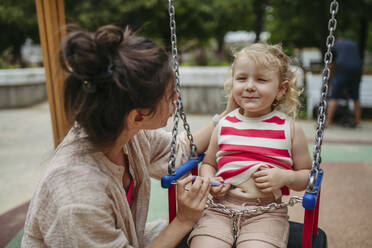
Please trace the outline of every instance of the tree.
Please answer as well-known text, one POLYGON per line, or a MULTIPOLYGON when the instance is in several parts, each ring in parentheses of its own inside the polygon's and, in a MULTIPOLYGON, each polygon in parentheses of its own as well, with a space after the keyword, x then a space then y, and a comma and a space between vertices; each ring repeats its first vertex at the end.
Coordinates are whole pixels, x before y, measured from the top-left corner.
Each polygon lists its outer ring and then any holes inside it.
POLYGON ((213 22, 216 23, 213 31, 212 29, 213 36, 217 41, 218 46, 217 49, 217 53, 221 59, 223 55, 224 45, 224 38, 227 32, 232 31, 236 31, 243 30, 247 31, 252 29, 253 25, 254 15, 252 4, 250 1, 242 0, 232 0, 228 1, 222 0, 214 0, 213 3, 213 11, 214 15, 213 18, 213 22))
MULTIPOLYGON (((290 48, 319 47, 324 53, 326 38, 328 34, 329 1, 319 0, 310 1, 288 0, 255 0, 251 1, 243 0, 175 0, 176 9, 177 33, 179 53, 199 48, 202 58, 205 49, 211 45, 211 39, 217 42, 216 53, 220 58, 224 58, 224 38, 227 32, 240 30, 255 31, 257 42, 260 34, 263 30, 271 32, 270 43, 282 42, 284 46, 290 48)), ((162 0, 87 0, 81 1, 65 0, 65 7, 67 23, 79 25, 84 28, 92 31, 105 24, 115 24, 121 26, 130 25, 133 30, 137 30, 142 34, 156 41, 169 49, 170 43, 170 34, 168 8, 168 1, 162 0)), ((22 63, 20 51, 22 45, 28 36, 37 42, 39 38, 34 0, 0 0, 0 26, 2 30, 0 42, 0 53, 4 55, 4 50, 11 54, 10 59, 12 63, 22 63)), ((372 50, 371 25, 369 15, 372 11, 372 0, 342 0, 340 4, 336 34, 358 41, 363 57, 365 49, 372 50)))
POLYGON ((4 54, 5 51, 9 51, 10 55, 9 62, 12 64, 19 64, 24 67, 25 63, 22 61, 21 52, 21 48, 25 41, 28 37, 32 39, 37 42, 39 41, 36 12, 35 3, 33 0, 0 0, 0 27, 1 31, 0 38, 0 54, 4 54))
POLYGON ((255 20, 254 31, 256 35, 255 42, 259 42, 260 40, 260 35, 263 29, 265 16, 265 9, 267 4, 267 0, 254 0, 253 2, 253 6, 256 19, 255 17, 255 20))
MULTIPOLYGON (((304 1, 282 0, 271 0, 267 9, 267 14, 268 18, 266 24, 266 28, 272 33, 271 42, 281 42, 287 47, 297 48, 312 47, 319 47, 323 53, 326 51, 325 45, 328 34, 329 6, 330 1, 318 0, 302 2, 304 1)), ((372 46, 368 44, 368 24, 370 21, 369 14, 372 10, 372 0, 362 0, 358 1, 350 0, 339 1, 339 10, 336 16, 337 24, 336 35, 340 36, 344 36, 358 41, 362 56, 365 49, 372 50, 372 46)))
POLYGON ((134 30, 139 30, 140 32, 155 38, 162 38, 161 32, 156 32, 163 27, 168 19, 167 2, 160 0, 131 0, 127 1, 119 0, 108 0, 104 1, 94 0, 79 1, 69 0, 65 0, 66 17, 67 23, 76 24, 88 30, 94 31, 100 26, 110 24, 114 24, 123 27, 128 25, 134 30))
MULTIPOLYGON (((123 27, 127 25, 163 45, 170 50, 170 33, 168 7, 168 2, 163 0, 133 0, 129 1, 115 0, 100 1, 94 0, 89 0, 77 2, 72 0, 65 0, 67 21, 70 23, 75 23, 90 30, 94 30, 99 26, 112 23, 123 27)), ((213 16, 212 6, 211 1, 183 0, 175 1, 176 9, 176 29, 179 48, 188 47, 192 44, 202 47, 206 46, 208 41, 212 35, 211 31, 214 24, 210 21, 213 16)), ((180 53, 184 49, 179 49, 180 53)))
POLYGON ((369 23, 371 21, 370 14, 372 11, 372 0, 361 0, 359 1, 345 0, 340 3, 339 13, 338 30, 337 34, 340 36, 344 36, 352 39, 358 42, 361 56, 364 60, 364 51, 368 50, 372 51, 372 37, 368 34, 372 32, 369 29, 370 26, 369 23), (368 44, 368 39, 371 40, 370 44, 368 44), (352 9, 354 11, 349 11, 352 9))
POLYGON ((327 26, 327 10, 328 12, 327 2, 323 0, 308 1, 305 3, 302 1, 281 0, 277 1, 270 1, 269 15, 266 27, 271 34, 270 40, 273 42, 282 42, 287 47, 294 47, 298 48, 311 47, 321 47, 323 43, 320 41, 325 41, 327 26))
MULTIPOLYGON (((67 22, 79 24, 81 26, 90 30, 94 30, 101 25, 110 24, 115 24, 123 27, 129 25, 132 29, 141 31, 139 32, 166 45, 168 44, 170 34, 168 8, 168 2, 163 0, 133 0, 129 1, 117 0, 109 0, 105 1, 91 0, 81 1, 77 2, 73 0, 65 0, 66 10, 67 22)), ((198 40, 204 42, 204 40, 209 38, 210 34, 208 31, 210 23, 207 21, 212 16, 212 12, 208 4, 193 0, 180 0, 176 2, 177 34, 182 34, 179 38, 181 43, 187 40, 197 37, 198 40), (194 36, 197 32, 198 36, 194 36)))
MULTIPOLYGON (((202 1, 196 0, 175 0, 178 45, 180 53, 196 49, 200 51, 199 64, 206 64, 204 49, 210 45, 210 40, 214 38, 217 42, 217 53, 222 56, 224 44, 224 36, 228 31, 241 30, 248 30, 252 29, 254 16, 251 2, 244 0, 206 0, 202 1)), ((66 14, 70 23, 77 23, 82 26, 92 30, 103 24, 114 23, 122 26, 128 24, 135 29, 139 28, 141 33, 161 43, 169 49, 170 42, 169 38, 170 34, 168 10, 168 2, 163 0, 138 0, 134 1, 108 0, 103 3, 102 1, 87 0, 78 2, 70 0, 65 0, 66 6, 66 14)))

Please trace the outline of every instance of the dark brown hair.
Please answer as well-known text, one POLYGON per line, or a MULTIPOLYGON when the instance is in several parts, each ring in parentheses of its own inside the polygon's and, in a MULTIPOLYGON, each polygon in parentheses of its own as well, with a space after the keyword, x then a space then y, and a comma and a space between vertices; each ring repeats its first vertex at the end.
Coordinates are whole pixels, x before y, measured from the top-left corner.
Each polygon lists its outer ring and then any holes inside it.
POLYGON ((69 33, 61 43, 60 60, 61 66, 68 74, 64 86, 64 105, 67 117, 70 122, 76 122, 79 128, 83 129, 87 135, 87 138, 94 147, 100 149, 110 147, 125 127, 125 118, 131 109, 149 109, 151 115, 156 110, 157 104, 165 92, 166 87, 173 77, 173 73, 169 61, 169 57, 165 50, 150 40, 136 35, 128 27, 124 30, 116 26, 109 25, 99 28, 96 32, 76 31, 69 33))

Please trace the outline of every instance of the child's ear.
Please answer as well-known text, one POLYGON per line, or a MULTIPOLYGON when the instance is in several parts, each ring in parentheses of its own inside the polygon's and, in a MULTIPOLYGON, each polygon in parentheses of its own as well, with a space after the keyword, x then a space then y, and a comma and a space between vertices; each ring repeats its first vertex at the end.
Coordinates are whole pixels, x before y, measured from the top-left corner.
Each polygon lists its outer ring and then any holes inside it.
POLYGON ((289 81, 285 80, 287 81, 283 81, 279 86, 279 90, 277 94, 277 97, 280 98, 284 96, 288 90, 289 86, 289 81))

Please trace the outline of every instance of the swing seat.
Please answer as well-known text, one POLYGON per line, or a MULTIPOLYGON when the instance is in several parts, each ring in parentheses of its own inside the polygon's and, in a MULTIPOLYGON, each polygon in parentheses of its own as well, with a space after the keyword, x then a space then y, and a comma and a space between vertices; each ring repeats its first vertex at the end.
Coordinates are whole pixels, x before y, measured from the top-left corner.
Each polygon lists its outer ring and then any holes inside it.
MULTIPOLYGON (((318 199, 320 192, 320 187, 324 171, 320 170, 316 179, 314 186, 315 192, 310 193, 306 192, 303 198, 302 204, 306 211, 315 210, 310 212, 311 213, 310 218, 314 218, 314 214, 317 215, 318 213, 319 202, 318 199)), ((303 248, 303 234, 304 224, 290 221, 290 227, 287 248, 303 248)), ((203 155, 200 155, 199 159, 191 159, 183 165, 176 170, 176 175, 166 176, 162 177, 162 186, 165 188, 170 188, 167 186, 171 186, 171 182, 179 178, 181 173, 184 173, 194 168, 203 159, 203 155)), ((327 248, 327 238, 325 232, 317 227, 317 220, 314 228, 314 223, 311 224, 311 232, 317 230, 317 233, 312 235, 312 248, 327 248)), ((177 248, 188 248, 187 241, 190 233, 188 233, 178 245, 177 248)), ((305 223, 308 223, 309 217, 306 217, 308 212, 305 212, 305 223)), ((310 242, 310 237, 308 238, 308 242, 310 242)), ((175 217, 175 212, 173 214, 175 217)))
MULTIPOLYGON (((290 226, 289 236, 288 243, 288 248, 302 248, 303 224, 295 222, 289 222, 290 226)), ((312 248, 327 248, 327 237, 324 231, 319 228, 318 229, 318 233, 312 237, 312 248)), ((184 237, 182 241, 178 244, 177 248, 188 248, 187 241, 188 238, 190 233, 184 237)))
MULTIPOLYGON (((290 228, 288 244, 287 248, 301 248, 302 246, 303 226, 303 224, 295 222, 290 222, 290 228)), ((327 246, 327 238, 326 234, 322 229, 318 228, 318 233, 312 236, 312 247, 315 248, 326 248, 327 246)))

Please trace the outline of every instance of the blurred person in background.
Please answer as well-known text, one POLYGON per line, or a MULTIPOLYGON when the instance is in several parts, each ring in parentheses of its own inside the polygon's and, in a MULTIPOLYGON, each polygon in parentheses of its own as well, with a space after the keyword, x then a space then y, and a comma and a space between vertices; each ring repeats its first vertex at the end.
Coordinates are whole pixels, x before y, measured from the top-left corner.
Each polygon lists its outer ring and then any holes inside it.
POLYGON ((331 76, 330 87, 327 111, 326 126, 328 126, 333 123, 335 113, 337 109, 339 99, 346 99, 347 101, 351 98, 354 102, 354 122, 352 126, 357 126, 360 124, 361 116, 361 106, 359 98, 359 89, 362 73, 362 61, 359 52, 358 46, 354 41, 339 37, 338 37, 335 42, 332 52, 334 61, 331 65, 331 76))

